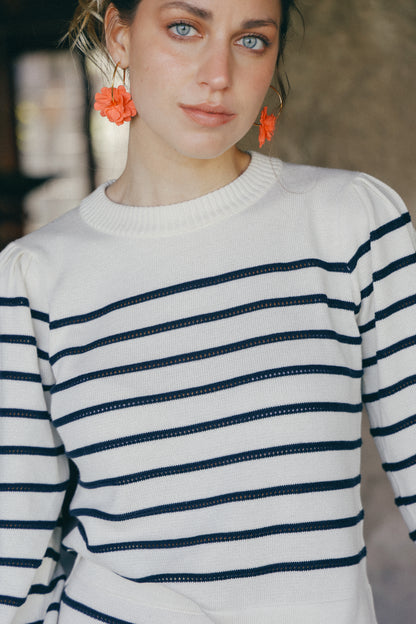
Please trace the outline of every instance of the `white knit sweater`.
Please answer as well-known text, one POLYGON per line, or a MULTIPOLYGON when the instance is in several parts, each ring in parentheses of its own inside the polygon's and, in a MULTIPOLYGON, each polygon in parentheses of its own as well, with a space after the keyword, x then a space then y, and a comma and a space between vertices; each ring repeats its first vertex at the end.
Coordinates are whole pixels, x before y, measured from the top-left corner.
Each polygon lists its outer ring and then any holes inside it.
POLYGON ((416 537, 416 235, 407 210, 395 191, 366 174, 292 165, 254 153, 248 169, 232 183, 200 198, 168 206, 136 207, 113 204, 102 185, 76 208, 41 229, 10 244, 0 255, 1 372, 0 377, 0 623, 5 624, 85 624, 95 622, 114 624, 375 624, 374 606, 367 578, 360 482, 361 412, 365 403, 378 449, 413 541, 416 537), (68 579, 59 560, 61 548, 79 553, 68 579))

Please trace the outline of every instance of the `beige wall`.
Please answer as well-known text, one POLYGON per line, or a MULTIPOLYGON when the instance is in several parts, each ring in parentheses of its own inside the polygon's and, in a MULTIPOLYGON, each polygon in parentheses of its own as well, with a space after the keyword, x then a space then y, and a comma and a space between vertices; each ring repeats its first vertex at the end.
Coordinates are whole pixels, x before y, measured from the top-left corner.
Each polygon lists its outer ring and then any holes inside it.
MULTIPOLYGON (((302 163, 364 171, 378 177, 395 188, 405 200, 416 224, 416 0, 301 0, 306 24, 305 38, 293 37, 287 50, 286 65, 292 88, 271 152, 284 160, 302 163)), ((407 528, 394 504, 394 496, 384 472, 365 420, 363 456, 363 497, 366 513, 365 530, 367 539, 369 576, 372 584, 379 624, 416 624, 416 545, 409 539, 407 528)), ((255 147, 256 132, 253 132, 251 145, 255 147)))
POLYGON ((416 216, 416 0, 301 0, 306 24, 305 37, 293 37, 287 49, 286 67, 293 88, 281 121, 279 135, 275 142, 275 151, 282 159, 334 167, 363 170, 382 179, 396 189, 408 203, 412 216, 416 216))

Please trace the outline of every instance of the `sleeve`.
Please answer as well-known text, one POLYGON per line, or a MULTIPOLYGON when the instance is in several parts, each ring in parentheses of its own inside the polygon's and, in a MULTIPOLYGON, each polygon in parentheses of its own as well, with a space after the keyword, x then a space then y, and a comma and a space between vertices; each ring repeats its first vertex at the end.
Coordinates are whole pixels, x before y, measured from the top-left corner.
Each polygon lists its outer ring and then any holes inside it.
POLYGON ((370 176, 362 173, 354 183, 362 207, 364 203, 369 238, 365 239, 350 262, 358 294, 357 319, 362 341, 362 400, 368 414, 372 434, 396 497, 395 501, 407 525, 411 539, 416 541, 416 233, 409 213, 401 198, 390 187, 370 176))
POLYGON ((60 551, 62 524, 62 508, 69 481, 69 463, 59 436, 51 421, 48 410, 48 385, 52 384, 52 373, 47 354, 49 329, 48 317, 45 311, 34 307, 30 299, 30 277, 25 277, 31 262, 28 252, 11 243, 0 255, 0 620, 1 624, 56 623, 58 618, 59 602, 65 579, 65 573, 60 561, 60 551))

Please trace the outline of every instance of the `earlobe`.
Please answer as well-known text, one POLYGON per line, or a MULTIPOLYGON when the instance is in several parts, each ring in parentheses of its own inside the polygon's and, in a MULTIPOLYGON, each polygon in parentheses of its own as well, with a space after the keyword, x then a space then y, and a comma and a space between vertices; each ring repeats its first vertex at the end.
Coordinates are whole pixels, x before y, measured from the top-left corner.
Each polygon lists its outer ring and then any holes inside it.
POLYGON ((111 3, 108 7, 104 19, 104 23, 106 43, 107 50, 114 61, 119 63, 121 67, 129 67, 129 27, 122 21, 119 13, 115 6, 111 3))

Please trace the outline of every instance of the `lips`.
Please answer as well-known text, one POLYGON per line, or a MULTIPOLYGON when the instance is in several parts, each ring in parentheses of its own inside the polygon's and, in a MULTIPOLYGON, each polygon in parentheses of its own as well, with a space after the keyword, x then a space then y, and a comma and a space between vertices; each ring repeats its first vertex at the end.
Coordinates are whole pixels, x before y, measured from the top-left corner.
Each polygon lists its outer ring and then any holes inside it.
POLYGON ((225 124, 233 120, 237 115, 224 107, 219 105, 214 106, 206 103, 202 103, 194 106, 190 105, 180 104, 180 107, 189 118, 200 125, 208 127, 217 127, 225 124))

